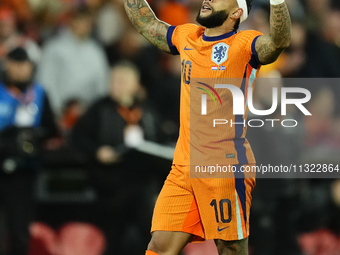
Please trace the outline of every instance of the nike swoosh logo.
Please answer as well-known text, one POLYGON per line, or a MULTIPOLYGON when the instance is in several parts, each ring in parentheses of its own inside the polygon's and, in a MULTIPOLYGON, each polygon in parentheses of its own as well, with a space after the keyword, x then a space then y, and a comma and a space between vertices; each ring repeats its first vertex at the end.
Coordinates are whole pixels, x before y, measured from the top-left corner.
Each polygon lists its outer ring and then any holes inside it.
POLYGON ((187 46, 185 46, 184 50, 195 50, 192 48, 187 48, 187 46))
POLYGON ((220 229, 218 226, 218 232, 220 232, 229 227, 229 226, 225 227, 220 229))

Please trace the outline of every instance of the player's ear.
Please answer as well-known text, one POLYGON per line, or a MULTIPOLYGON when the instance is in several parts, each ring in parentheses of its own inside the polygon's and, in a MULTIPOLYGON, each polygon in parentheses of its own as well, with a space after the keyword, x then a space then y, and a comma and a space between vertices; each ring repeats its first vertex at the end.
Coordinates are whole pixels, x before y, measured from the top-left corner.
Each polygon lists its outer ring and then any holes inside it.
POLYGON ((241 18, 243 14, 243 9, 239 8, 236 9, 231 13, 230 18, 237 20, 241 18))

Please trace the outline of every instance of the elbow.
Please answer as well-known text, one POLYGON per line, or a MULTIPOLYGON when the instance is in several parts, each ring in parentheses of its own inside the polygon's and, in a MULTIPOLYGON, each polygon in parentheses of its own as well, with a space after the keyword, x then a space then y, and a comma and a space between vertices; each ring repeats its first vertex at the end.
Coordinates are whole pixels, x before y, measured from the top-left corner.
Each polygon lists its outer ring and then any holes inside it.
POLYGON ((281 48, 282 49, 284 50, 288 48, 289 46, 290 48, 291 42, 291 37, 288 38, 282 43, 281 48))
POLYGON ((291 34, 288 34, 287 36, 281 39, 275 43, 275 47, 279 50, 284 50, 288 48, 291 44, 292 38, 291 39, 291 34))
POLYGON ((285 50, 290 47, 291 43, 291 38, 287 39, 286 39, 279 42, 275 44, 275 48, 278 50, 282 50, 281 51, 285 50))
POLYGON ((275 51, 278 52, 282 52, 286 50, 286 49, 290 47, 291 42, 290 41, 287 41, 279 43, 274 46, 275 47, 275 51))

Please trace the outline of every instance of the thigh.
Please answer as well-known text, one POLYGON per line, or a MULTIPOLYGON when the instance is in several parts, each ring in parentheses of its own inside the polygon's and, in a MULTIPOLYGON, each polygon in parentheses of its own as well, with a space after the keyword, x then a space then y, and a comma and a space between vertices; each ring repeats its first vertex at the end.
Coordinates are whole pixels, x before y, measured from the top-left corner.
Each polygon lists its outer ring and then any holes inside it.
POLYGON ((189 168, 185 167, 174 166, 166 180, 157 200, 153 215, 151 232, 162 231, 185 232, 194 235, 193 240, 204 240, 204 233, 197 204, 191 188, 189 173, 189 168))
MULTIPOLYGON (((243 175, 237 175, 237 177, 229 178, 199 178, 191 180, 201 219, 205 233, 205 239, 219 239, 228 241, 235 240, 240 240, 246 238, 249 234, 249 217, 251 202, 251 193, 255 185, 255 178, 247 178, 243 175)), ((235 165, 237 169, 240 169, 241 165, 235 165)))

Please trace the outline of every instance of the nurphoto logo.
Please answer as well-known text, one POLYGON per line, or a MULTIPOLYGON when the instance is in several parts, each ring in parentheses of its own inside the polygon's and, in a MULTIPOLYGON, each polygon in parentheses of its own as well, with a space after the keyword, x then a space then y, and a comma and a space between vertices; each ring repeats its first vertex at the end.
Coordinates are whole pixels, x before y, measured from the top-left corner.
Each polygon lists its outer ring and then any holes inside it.
MULTIPOLYGON (((217 99, 222 107, 223 105, 223 100, 215 89, 226 89, 231 92, 233 101, 233 115, 244 115, 248 106, 249 111, 256 116, 267 116, 273 114, 277 109, 279 104, 278 101, 278 88, 272 88, 272 105, 270 109, 264 110, 259 110, 254 107, 253 96, 253 87, 249 87, 247 91, 247 96, 246 100, 242 90, 238 86, 227 84, 215 84, 214 87, 211 86, 202 82, 196 82, 199 84, 204 86, 206 88, 196 87, 205 92, 201 97, 201 115, 208 115, 207 98, 208 94, 214 102, 215 106, 218 105, 217 99)), ((311 97, 310 91, 304 88, 292 87, 283 87, 281 90, 281 116, 287 116, 287 105, 294 105, 306 116, 311 116, 312 114, 308 111, 304 105, 310 101, 311 97), (293 93, 303 96, 299 98, 289 98, 288 94, 290 94, 293 93)), ((230 124, 231 126, 236 125, 242 125, 246 126, 246 124, 251 127, 262 127, 266 121, 271 123, 273 128, 275 122, 280 121, 283 127, 294 127, 298 125, 297 120, 291 119, 268 119, 264 120, 260 119, 251 119, 247 123, 245 119, 241 122, 233 122, 233 120, 223 119, 213 119, 213 126, 230 124)))

